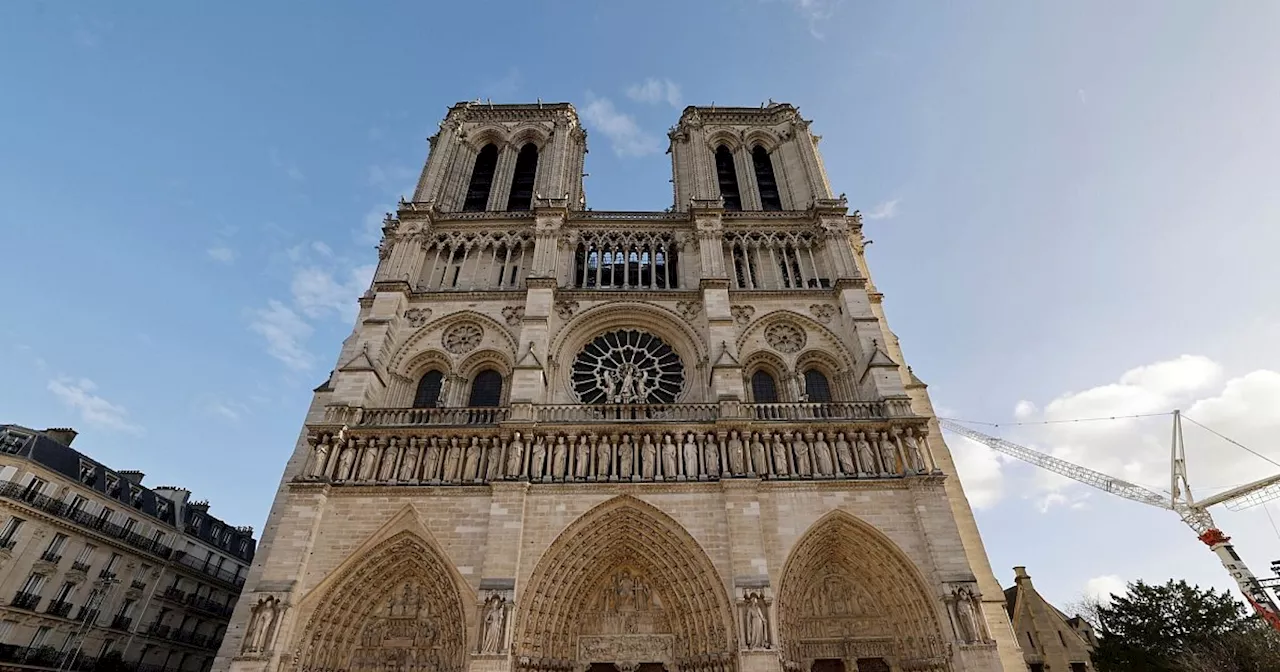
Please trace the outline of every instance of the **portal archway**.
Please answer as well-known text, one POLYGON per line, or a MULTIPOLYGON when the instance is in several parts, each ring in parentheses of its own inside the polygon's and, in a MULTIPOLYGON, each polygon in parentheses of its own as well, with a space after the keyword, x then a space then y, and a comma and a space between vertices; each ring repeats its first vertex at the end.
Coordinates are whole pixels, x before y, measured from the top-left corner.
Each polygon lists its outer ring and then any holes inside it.
POLYGON ((846 661, 845 669, 861 669, 895 660, 900 669, 941 670, 947 669, 947 649, 937 606, 917 568, 893 542, 873 527, 844 512, 835 511, 816 522, 794 547, 783 570, 777 602, 780 649, 788 665, 804 670, 816 669, 815 662, 846 661))
POLYGON ((299 672, 377 672, 390 669, 441 672, 462 672, 466 661, 466 620, 462 600, 443 557, 415 533, 403 530, 374 547, 360 563, 348 569, 330 585, 309 617, 295 653, 299 672))
POLYGON ((623 670, 635 665, 662 664, 669 670, 732 670, 736 637, 730 605, 722 583, 712 563, 693 538, 678 523, 654 507, 627 495, 600 504, 567 527, 545 552, 521 594, 513 649, 523 668, 531 670, 561 670, 567 662, 582 666, 594 663, 615 663, 623 670))

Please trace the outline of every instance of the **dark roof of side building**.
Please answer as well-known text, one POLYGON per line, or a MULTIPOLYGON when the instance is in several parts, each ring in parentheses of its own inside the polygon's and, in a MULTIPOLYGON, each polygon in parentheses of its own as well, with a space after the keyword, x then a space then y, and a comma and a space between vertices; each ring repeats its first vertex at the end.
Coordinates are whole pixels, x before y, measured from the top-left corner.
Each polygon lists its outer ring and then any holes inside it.
MULTIPOLYGON (((208 514, 208 503, 201 502, 176 501, 136 482, 142 474, 138 472, 112 469, 51 436, 76 435, 68 430, 35 430, 14 424, 0 424, 0 452, 22 457, 79 482, 82 486, 95 491, 149 517, 247 562, 253 559, 256 547, 251 528, 238 528, 208 514), (81 475, 84 466, 92 467, 92 475, 81 475), (175 511, 181 511, 182 520, 179 526, 175 520, 175 511), (248 539, 247 551, 241 552, 241 543, 248 539), (224 544, 225 531, 230 531, 230 536, 224 544), (171 502, 169 506, 161 506, 161 500, 171 502), (214 529, 220 530, 221 536, 214 536, 214 529), (114 483, 115 488, 108 488, 109 483, 114 483)), ((185 488, 172 488, 184 492, 185 488)))

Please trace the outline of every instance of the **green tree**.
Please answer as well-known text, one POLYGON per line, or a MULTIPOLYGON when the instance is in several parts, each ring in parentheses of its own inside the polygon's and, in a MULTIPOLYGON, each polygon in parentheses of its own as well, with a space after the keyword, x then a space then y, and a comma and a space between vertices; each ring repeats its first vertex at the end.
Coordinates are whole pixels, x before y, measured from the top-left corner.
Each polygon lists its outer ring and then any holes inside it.
POLYGON ((1100 640, 1093 659, 1099 672, 1276 672, 1280 667, 1280 639, 1272 629, 1250 614, 1244 605, 1230 594, 1171 580, 1163 585, 1150 585, 1140 581, 1128 584, 1126 594, 1112 597, 1111 603, 1095 607, 1100 640))

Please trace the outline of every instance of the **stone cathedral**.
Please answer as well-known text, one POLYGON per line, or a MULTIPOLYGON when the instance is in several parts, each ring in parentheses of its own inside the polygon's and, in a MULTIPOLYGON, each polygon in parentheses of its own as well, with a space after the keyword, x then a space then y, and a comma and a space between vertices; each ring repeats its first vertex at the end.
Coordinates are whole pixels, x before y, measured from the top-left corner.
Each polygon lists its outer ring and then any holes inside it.
POLYGON ((751 108, 688 107, 669 133, 674 203, 665 210, 632 212, 588 210, 582 184, 587 136, 571 104, 463 104, 450 108, 435 137, 413 197, 385 219, 377 271, 328 380, 316 390, 299 440, 287 464, 245 589, 214 667, 220 672, 967 672, 1023 669, 1022 659, 975 523, 922 382, 907 368, 865 261, 861 219, 831 192, 809 123, 788 103, 751 108))

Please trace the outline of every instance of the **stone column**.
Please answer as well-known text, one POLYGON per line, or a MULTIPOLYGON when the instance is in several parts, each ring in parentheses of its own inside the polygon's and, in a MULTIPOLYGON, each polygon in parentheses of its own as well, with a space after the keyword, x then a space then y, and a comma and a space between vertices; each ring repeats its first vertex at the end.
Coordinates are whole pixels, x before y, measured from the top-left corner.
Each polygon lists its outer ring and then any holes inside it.
POLYGON ((503 142, 500 151, 491 186, 486 208, 490 211, 505 211, 511 188, 518 149, 511 142, 503 142))

